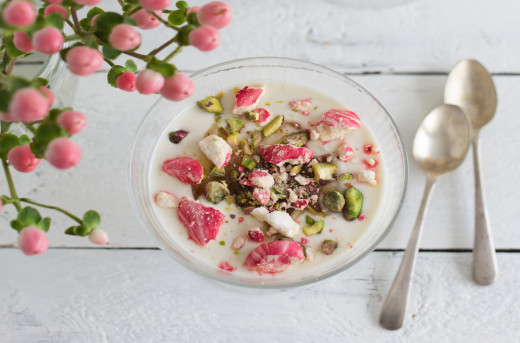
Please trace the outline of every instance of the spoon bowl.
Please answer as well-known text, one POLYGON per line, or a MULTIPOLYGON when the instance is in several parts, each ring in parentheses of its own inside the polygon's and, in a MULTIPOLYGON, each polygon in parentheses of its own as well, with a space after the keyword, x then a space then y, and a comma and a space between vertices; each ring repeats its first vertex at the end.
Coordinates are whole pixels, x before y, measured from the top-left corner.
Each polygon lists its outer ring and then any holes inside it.
POLYGON ((469 148, 471 132, 467 118, 461 108, 453 105, 441 105, 430 112, 422 122, 415 136, 413 146, 413 156, 420 167, 426 172, 427 178, 426 186, 419 210, 417 218, 401 263, 385 301, 380 316, 380 325, 389 330, 396 330, 403 326, 411 282, 425 215, 431 192, 439 175, 450 172, 457 168, 463 161, 469 148))
POLYGON ((430 112, 425 118, 421 124, 415 136, 413 146, 413 155, 415 160, 423 170, 429 173, 439 175, 455 170, 463 161, 469 148, 470 135, 470 131, 468 123, 463 111, 459 107, 452 105, 441 105, 430 112))

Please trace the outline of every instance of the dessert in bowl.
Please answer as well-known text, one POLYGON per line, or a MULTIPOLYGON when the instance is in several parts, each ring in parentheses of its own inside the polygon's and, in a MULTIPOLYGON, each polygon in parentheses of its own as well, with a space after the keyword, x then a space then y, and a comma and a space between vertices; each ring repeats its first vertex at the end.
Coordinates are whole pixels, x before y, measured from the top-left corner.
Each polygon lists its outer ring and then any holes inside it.
POLYGON ((192 97, 176 104, 159 99, 143 120, 134 145, 130 165, 130 184, 133 202, 143 224, 156 236, 163 249, 192 270, 221 281, 237 285, 270 288, 296 286, 319 280, 345 269, 373 250, 388 231, 399 210, 404 197, 407 174, 406 154, 397 129, 385 109, 363 88, 343 75, 323 67, 298 60, 279 58, 254 58, 228 62, 200 71, 192 76, 197 90, 192 97))

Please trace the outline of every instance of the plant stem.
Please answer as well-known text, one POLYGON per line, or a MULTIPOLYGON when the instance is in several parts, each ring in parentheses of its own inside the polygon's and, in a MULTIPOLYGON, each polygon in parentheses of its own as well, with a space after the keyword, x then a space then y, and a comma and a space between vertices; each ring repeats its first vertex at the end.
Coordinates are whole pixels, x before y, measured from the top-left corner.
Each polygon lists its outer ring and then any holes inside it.
POLYGON ((173 43, 176 42, 177 38, 177 36, 176 36, 169 40, 159 47, 153 50, 149 53, 150 56, 154 56, 161 51, 173 43))
POLYGON ((80 36, 76 34, 72 34, 74 35, 70 35, 65 37, 65 41, 68 42, 73 40, 77 40, 81 39, 81 36, 80 36))
POLYGON ((149 10, 147 12, 152 15, 156 18, 162 23, 166 26, 177 31, 179 31, 179 27, 178 29, 177 27, 172 25, 167 21, 163 19, 158 15, 154 12, 149 10))
POLYGON ((83 224, 83 222, 80 218, 65 210, 59 207, 50 205, 43 204, 39 203, 27 198, 21 198, 20 201, 27 203, 44 208, 51 209, 55 210, 64 214, 70 218, 74 220, 80 224, 83 224))
POLYGON ((6 75, 11 75, 13 69, 15 64, 16 58, 11 58, 11 59, 7 67, 6 71, 6 75))
POLYGON ((116 64, 114 63, 108 59, 106 58, 104 58, 105 62, 107 63, 112 67, 116 64))
POLYGON ((118 0, 118 4, 119 3, 122 8, 125 4, 123 1, 124 0, 118 0))
POLYGON ((130 16, 138 11, 142 9, 142 6, 137 6, 127 13, 126 14, 126 15, 130 16))
POLYGON ((9 189, 11 197, 13 201, 13 204, 16 208, 18 212, 21 210, 20 201, 17 194, 11 174, 9 168, 5 159, 2 159, 2 166, 5 174, 9 189))
POLYGON ((74 25, 76 28, 77 34, 78 34, 83 37, 84 35, 84 33, 79 23, 79 21, 76 10, 73 8, 71 8, 71 15, 73 19, 74 25))
POLYGON ((148 57, 148 55, 145 55, 130 51, 123 51, 124 54, 140 59, 144 61, 147 61, 148 57))
POLYGON ((79 35, 79 33, 75 25, 68 19, 66 19, 65 22, 72 28, 75 33, 79 35))
POLYGON ((180 44, 177 48, 164 59, 164 62, 167 62, 182 50, 182 46, 180 44))

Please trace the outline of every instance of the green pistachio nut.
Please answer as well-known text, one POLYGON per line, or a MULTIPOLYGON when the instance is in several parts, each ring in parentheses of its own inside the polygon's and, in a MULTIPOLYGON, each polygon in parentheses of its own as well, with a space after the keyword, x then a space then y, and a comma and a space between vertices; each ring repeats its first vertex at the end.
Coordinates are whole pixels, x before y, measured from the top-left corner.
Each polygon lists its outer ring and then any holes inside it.
POLYGON ((334 174, 337 168, 336 165, 325 163, 317 163, 313 165, 312 166, 313 170, 315 175, 314 175, 316 183, 320 184, 320 180, 333 180, 334 178, 334 174))
POLYGON ((210 202, 214 204, 217 204, 221 202, 226 196, 230 194, 230 193, 225 182, 222 182, 212 181, 207 183, 205 189, 205 193, 206 199, 210 202))
POLYGON ((210 177, 217 178, 224 177, 225 173, 225 170, 223 169, 218 169, 215 165, 211 171, 209 175, 210 177))
POLYGON ((284 121, 284 119, 283 115, 279 115, 272 120, 262 129, 262 133, 264 137, 267 137, 271 135, 275 132, 280 128, 284 121))
POLYGON ((322 251, 323 253, 328 255, 332 254, 337 247, 338 243, 336 241, 330 240, 324 240, 322 244, 322 251))
POLYGON ((352 221, 358 218, 360 214, 362 208, 363 200, 363 196, 361 192, 357 189, 353 187, 349 187, 345 192, 345 206, 343 210, 343 215, 347 221, 352 221))
POLYGON ((295 146, 300 147, 307 143, 309 139, 309 134, 306 132, 296 132, 287 135, 281 138, 281 139, 278 144, 289 144, 295 146))
POLYGON ((308 226, 304 226, 302 229, 303 233, 307 236, 310 236, 321 233, 325 225, 325 224, 324 220, 320 220, 322 219, 319 220, 314 222, 312 225, 308 226))
POLYGON ((219 98, 213 96, 209 96, 201 100, 197 101, 197 105, 202 109, 215 114, 219 114, 223 112, 223 108, 219 98))
POLYGON ((250 148, 254 150, 255 149, 259 146, 263 138, 262 135, 261 131, 254 131, 251 133, 250 142, 250 148))
POLYGON ((345 200, 343 196, 340 192, 336 191, 329 191, 324 195, 323 199, 323 203, 326 208, 333 212, 339 212, 343 209, 345 204, 345 200))
POLYGON ((239 132, 245 125, 245 123, 243 119, 234 117, 230 117, 226 119, 226 121, 229 127, 228 130, 228 131, 232 133, 239 132))
POLYGON ((245 114, 246 119, 250 120, 251 121, 255 121, 259 119, 259 113, 257 112, 247 111, 245 114))
POLYGON ((240 138, 238 132, 232 132, 226 139, 227 143, 231 145, 232 146, 238 146, 240 138))

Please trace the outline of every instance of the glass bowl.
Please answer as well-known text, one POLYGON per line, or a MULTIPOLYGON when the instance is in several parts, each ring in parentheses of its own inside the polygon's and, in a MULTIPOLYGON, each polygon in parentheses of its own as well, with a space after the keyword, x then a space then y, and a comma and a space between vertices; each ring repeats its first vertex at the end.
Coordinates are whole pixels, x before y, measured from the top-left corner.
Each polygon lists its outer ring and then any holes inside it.
POLYGON ((193 271, 216 280, 234 285, 262 288, 284 288, 303 285, 329 277, 345 270, 371 252, 390 230, 403 202, 407 183, 408 167, 405 149, 397 128, 391 117, 381 104, 364 88, 344 75, 324 67, 304 61, 285 58, 260 57, 236 60, 209 67, 192 75, 196 91, 192 97, 181 102, 171 102, 160 98, 150 109, 140 125, 132 148, 129 169, 129 183, 131 200, 141 222, 155 237, 162 249, 179 262, 193 271), (370 226, 357 241, 354 248, 325 264, 304 271, 261 276, 254 273, 247 275, 223 272, 216 267, 197 259, 172 238, 162 226, 153 209, 154 204, 149 182, 151 160, 157 141, 173 118, 197 100, 226 89, 232 89, 238 85, 258 83, 288 83, 317 90, 345 103, 348 108, 359 114, 364 122, 368 125, 379 144, 384 161, 386 171, 385 178, 387 183, 378 210, 370 226))

